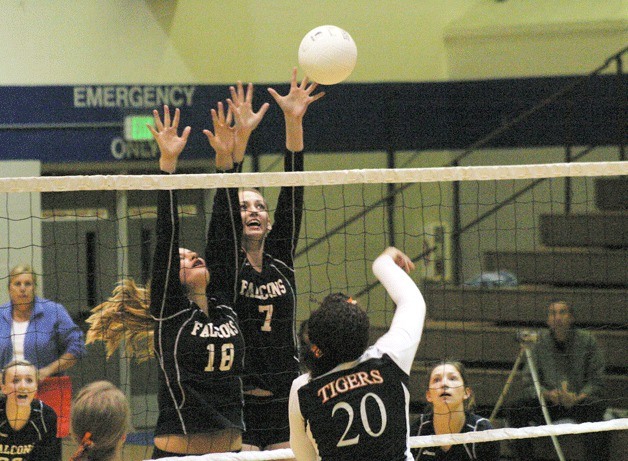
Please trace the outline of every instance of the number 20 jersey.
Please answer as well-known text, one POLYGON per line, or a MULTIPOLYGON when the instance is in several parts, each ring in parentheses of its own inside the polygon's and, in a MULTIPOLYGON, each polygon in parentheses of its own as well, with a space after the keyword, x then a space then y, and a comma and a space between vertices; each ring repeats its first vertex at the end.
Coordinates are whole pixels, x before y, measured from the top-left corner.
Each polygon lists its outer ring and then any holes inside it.
POLYGON ((407 449, 408 419, 407 410, 409 401, 408 376, 389 356, 373 346, 365 352, 354 366, 344 369, 335 369, 310 381, 298 390, 299 404, 303 416, 317 444, 321 460, 357 461, 368 460, 402 461, 407 459, 407 449))

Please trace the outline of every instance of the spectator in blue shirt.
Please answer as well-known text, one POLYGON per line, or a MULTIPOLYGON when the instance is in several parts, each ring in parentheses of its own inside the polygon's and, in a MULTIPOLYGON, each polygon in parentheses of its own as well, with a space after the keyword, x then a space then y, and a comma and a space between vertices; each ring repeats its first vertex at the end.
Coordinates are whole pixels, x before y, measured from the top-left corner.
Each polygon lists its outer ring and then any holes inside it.
POLYGON ((64 372, 76 364, 77 360, 86 354, 86 350, 82 331, 73 321, 64 307, 58 303, 36 296, 37 278, 31 265, 17 265, 10 271, 8 284, 10 301, 0 307, 0 368, 15 360, 26 360, 34 364, 38 371, 39 384, 38 389, 38 398, 54 409, 57 414, 58 459, 61 459, 61 439, 69 434, 69 423, 71 399, 71 380, 64 372))

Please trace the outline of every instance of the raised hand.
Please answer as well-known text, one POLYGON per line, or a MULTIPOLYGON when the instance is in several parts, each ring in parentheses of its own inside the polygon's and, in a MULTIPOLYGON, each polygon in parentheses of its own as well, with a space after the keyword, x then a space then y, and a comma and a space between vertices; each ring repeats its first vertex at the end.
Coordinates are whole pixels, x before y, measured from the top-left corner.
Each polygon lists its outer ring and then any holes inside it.
POLYGON ((249 83, 245 92, 241 81, 238 81, 236 87, 230 86, 231 98, 227 100, 230 110, 234 113, 235 127, 234 125, 235 143, 233 157, 234 162, 238 163, 242 162, 251 133, 255 130, 263 118, 269 107, 269 103, 264 103, 256 113, 253 109, 253 84, 249 83))
POLYGON ((273 88, 268 88, 268 91, 280 107, 284 113, 285 117, 299 118, 303 118, 309 105, 313 102, 323 97, 326 92, 320 92, 316 94, 312 95, 318 84, 314 82, 310 83, 306 75, 299 85, 297 82, 297 67, 293 68, 290 86, 290 90, 288 94, 284 96, 279 95, 273 88))
POLYGON ((155 126, 147 125, 159 147, 160 153, 160 168, 164 171, 171 173, 175 172, 178 159, 187 142, 188 137, 192 128, 186 125, 180 137, 178 134, 178 127, 180 119, 180 109, 175 109, 174 117, 171 121, 170 111, 167 105, 164 105, 164 116, 163 123, 157 110, 153 111, 155 126))
POLYGON ((269 107, 269 103, 264 103, 256 113, 252 108, 253 94, 253 84, 249 83, 245 92, 241 81, 238 81, 236 87, 230 86, 231 99, 228 100, 229 106, 234 115, 235 125, 236 132, 241 131, 250 133, 258 126, 269 107))
POLYGON ((297 152, 302 151, 304 147, 303 124, 303 118, 309 105, 313 102, 323 97, 325 93, 322 92, 312 95, 313 91, 318 87, 317 83, 308 83, 308 79, 306 76, 299 85, 297 82, 297 69, 293 67, 289 93, 284 96, 279 95, 273 88, 268 88, 268 91, 283 111, 284 115, 286 131, 286 148, 293 152, 297 152))
POLYGON ((382 254, 386 254, 392 257, 392 258, 397 265, 402 268, 405 272, 409 273, 410 271, 415 269, 415 265, 409 257, 398 249, 394 247, 389 247, 384 250, 382 254))
POLYGON ((225 115, 223 102, 218 102, 217 109, 211 109, 212 121, 214 132, 206 129, 202 131, 207 137, 210 144, 216 153, 216 168, 220 170, 227 170, 233 168, 234 132, 234 127, 232 126, 233 114, 231 109, 228 109, 227 114, 225 115))

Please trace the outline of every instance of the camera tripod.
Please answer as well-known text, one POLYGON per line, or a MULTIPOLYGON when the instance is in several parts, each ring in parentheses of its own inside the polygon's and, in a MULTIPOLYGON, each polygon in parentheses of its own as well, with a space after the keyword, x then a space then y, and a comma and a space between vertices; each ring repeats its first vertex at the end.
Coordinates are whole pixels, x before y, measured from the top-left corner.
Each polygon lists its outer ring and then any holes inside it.
MULTIPOLYGON (((540 404, 545 421, 547 425, 551 425, 552 423, 546 403, 545 399, 542 392, 537 370, 530 348, 531 345, 536 342, 538 337, 536 332, 532 333, 527 331, 518 332, 517 337, 521 347, 518 356, 508 377, 506 383, 490 416, 490 421, 493 421, 501 407, 505 398, 518 371, 522 360, 525 356, 533 382, 536 395, 540 404)), ((556 435, 550 435, 554 447, 560 461, 565 461, 565 457, 556 435)))

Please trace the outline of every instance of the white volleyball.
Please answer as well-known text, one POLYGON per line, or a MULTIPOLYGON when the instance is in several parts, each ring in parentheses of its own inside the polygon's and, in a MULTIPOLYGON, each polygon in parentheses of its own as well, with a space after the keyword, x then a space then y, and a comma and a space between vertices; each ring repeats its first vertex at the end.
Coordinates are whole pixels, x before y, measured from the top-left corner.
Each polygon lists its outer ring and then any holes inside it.
POLYGON ((320 84, 330 85, 344 81, 350 75, 355 67, 357 59, 357 48, 355 42, 348 32, 338 27, 330 25, 323 25, 315 28, 307 33, 301 42, 298 53, 298 60, 300 66, 309 79, 320 84))

